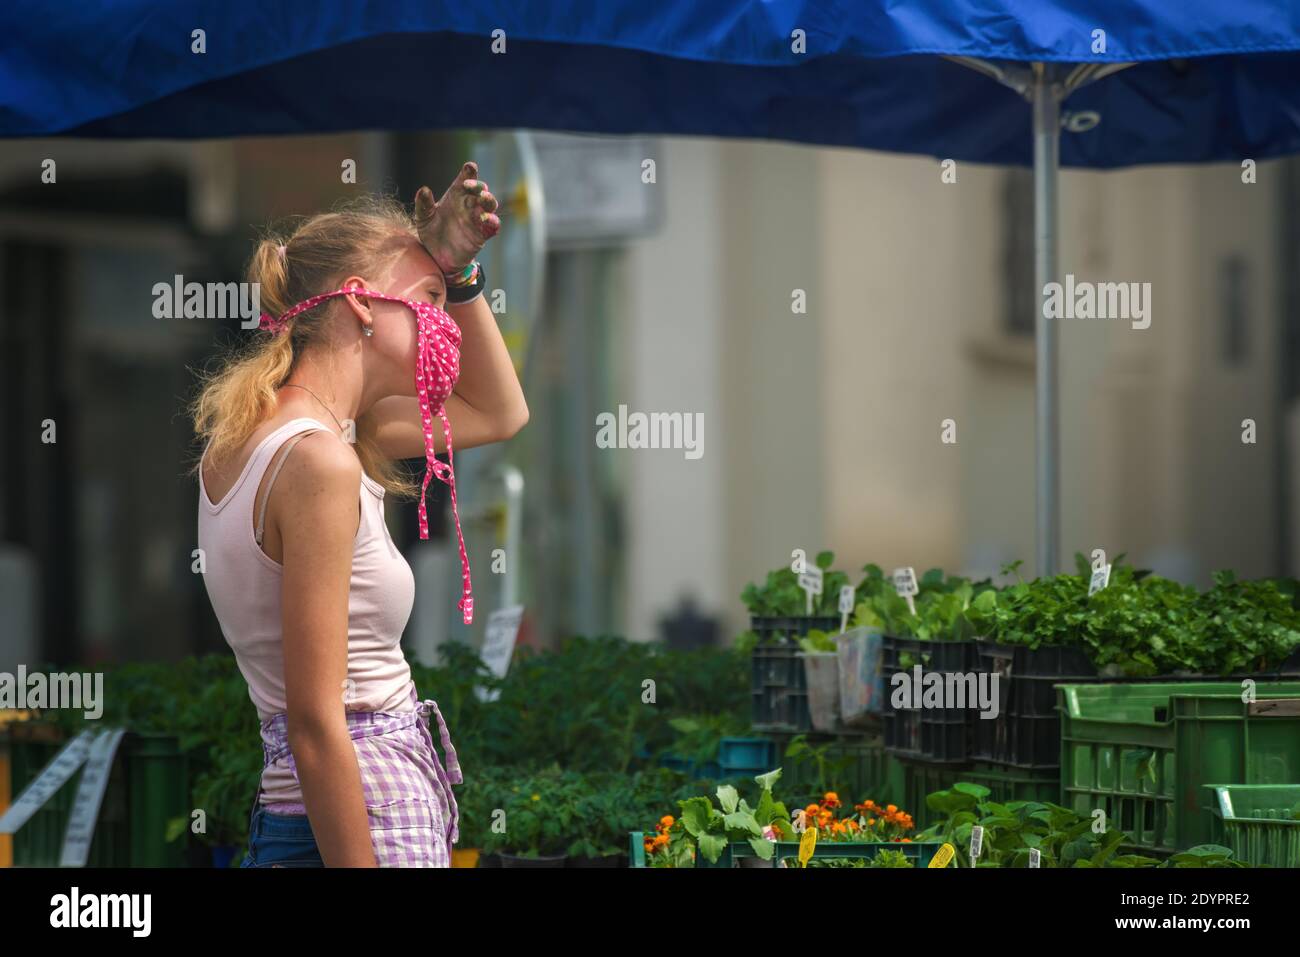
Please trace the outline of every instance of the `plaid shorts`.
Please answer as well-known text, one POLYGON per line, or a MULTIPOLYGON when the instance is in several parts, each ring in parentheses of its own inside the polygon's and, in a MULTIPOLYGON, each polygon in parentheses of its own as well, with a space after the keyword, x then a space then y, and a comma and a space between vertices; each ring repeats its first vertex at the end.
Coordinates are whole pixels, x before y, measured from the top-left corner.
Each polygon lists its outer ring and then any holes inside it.
MULTIPOLYGON (((380 867, 450 867, 449 847, 458 841, 458 809, 451 786, 464 781, 455 750, 435 700, 420 700, 412 682, 409 695, 414 709, 408 712, 347 712, 346 721, 356 749, 370 823, 372 843, 380 867), (429 724, 430 712, 437 720, 446 766, 440 760, 432 740, 429 724)), ((283 757, 297 779, 296 766, 287 742, 286 715, 279 713, 261 724, 265 768, 283 757)), ((307 814, 304 805, 275 804, 276 814, 307 814)))

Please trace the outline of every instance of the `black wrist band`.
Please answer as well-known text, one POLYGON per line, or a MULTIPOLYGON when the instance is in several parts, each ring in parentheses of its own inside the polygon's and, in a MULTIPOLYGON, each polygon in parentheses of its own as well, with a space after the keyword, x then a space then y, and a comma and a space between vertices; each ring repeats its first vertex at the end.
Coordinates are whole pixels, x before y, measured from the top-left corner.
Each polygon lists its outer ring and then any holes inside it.
POLYGON ((454 286, 448 285, 446 289, 446 300, 448 304, 463 304, 472 301, 484 292, 485 286, 485 270, 480 262, 474 282, 464 286, 454 286))

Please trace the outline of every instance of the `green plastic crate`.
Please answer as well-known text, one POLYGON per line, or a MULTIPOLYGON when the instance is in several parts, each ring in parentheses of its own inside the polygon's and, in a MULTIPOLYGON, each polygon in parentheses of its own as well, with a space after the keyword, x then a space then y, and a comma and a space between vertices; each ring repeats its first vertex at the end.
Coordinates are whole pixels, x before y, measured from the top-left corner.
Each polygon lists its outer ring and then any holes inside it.
POLYGON ((191 812, 190 780, 188 763, 180 748, 178 739, 172 735, 132 735, 127 736, 123 743, 123 757, 127 778, 130 861, 132 867, 181 867, 185 865, 186 842, 182 840, 168 842, 166 838, 167 823, 173 818, 184 817, 188 823, 191 812))
MULTIPOLYGON (((942 846, 942 842, 927 842, 855 844, 826 842, 818 844, 814 851, 814 858, 852 858, 873 857, 878 850, 884 849, 902 851, 917 868, 926 868, 942 846)), ((756 854, 748 843, 731 843, 723 852, 716 865, 702 858, 698 859, 696 866, 702 868, 732 868, 740 858, 754 858, 756 854)), ((629 833, 629 866, 635 868, 647 868, 643 844, 645 832, 635 831, 629 833)), ((776 842, 774 861, 798 857, 799 842, 776 842)))
MULTIPOLYGON (((185 843, 166 841, 166 821, 190 813, 188 766, 174 736, 127 734, 119 748, 102 801, 87 861, 87 867, 179 867, 185 864, 185 843)), ((83 771, 79 769, 13 836, 13 862, 16 867, 59 867, 66 827, 83 771)), ((63 740, 54 740, 38 728, 13 726, 10 730, 11 792, 15 798, 63 747, 63 740)))
POLYGON ((629 866, 633 868, 647 868, 644 849, 644 831, 631 831, 629 835, 629 866))
POLYGON ((1219 780, 1254 784, 1284 784, 1300 781, 1300 681, 1257 682, 1255 702, 1243 702, 1240 682, 1214 682, 1058 685, 1062 738, 1061 778, 1062 803, 1086 817, 1098 808, 1106 812, 1108 825, 1128 833, 1132 847, 1166 853, 1211 841, 1209 817, 1202 812, 1202 786, 1219 780))
MULTIPOLYGON (((926 868, 942 846, 942 842, 874 843, 844 843, 827 841, 818 843, 813 852, 814 859, 841 858, 873 858, 879 850, 902 851, 911 861, 914 867, 926 868)), ((717 863, 711 863, 702 857, 697 857, 696 868, 729 868, 738 866, 739 860, 758 857, 752 847, 746 842, 732 842, 722 852, 717 863)), ((797 860, 800 846, 798 841, 774 841, 773 866, 779 866, 780 860, 797 860)))
POLYGON ((1300 867, 1300 784, 1286 785, 1205 785, 1213 842, 1231 847, 1236 858, 1260 867, 1300 867))

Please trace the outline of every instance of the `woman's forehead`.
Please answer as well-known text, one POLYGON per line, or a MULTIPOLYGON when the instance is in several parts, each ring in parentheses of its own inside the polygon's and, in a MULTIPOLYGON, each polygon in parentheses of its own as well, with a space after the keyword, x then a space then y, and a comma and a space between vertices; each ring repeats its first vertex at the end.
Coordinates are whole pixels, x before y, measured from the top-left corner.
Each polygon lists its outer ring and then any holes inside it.
POLYGON ((442 283, 442 274, 435 262, 418 240, 411 236, 409 245, 397 261, 394 270, 394 278, 403 284, 407 284, 434 279, 442 283))

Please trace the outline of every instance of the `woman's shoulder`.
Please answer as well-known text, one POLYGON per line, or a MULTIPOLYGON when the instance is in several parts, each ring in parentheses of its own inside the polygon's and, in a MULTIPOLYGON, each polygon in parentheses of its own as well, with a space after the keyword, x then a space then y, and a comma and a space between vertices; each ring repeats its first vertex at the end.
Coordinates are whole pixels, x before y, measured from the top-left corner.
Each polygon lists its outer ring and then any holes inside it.
POLYGON ((313 429, 309 425, 300 435, 292 451, 288 453, 283 468, 282 479, 294 483, 304 483, 318 487, 323 491, 346 490, 355 495, 363 472, 361 462, 353 449, 334 432, 319 426, 313 429))

